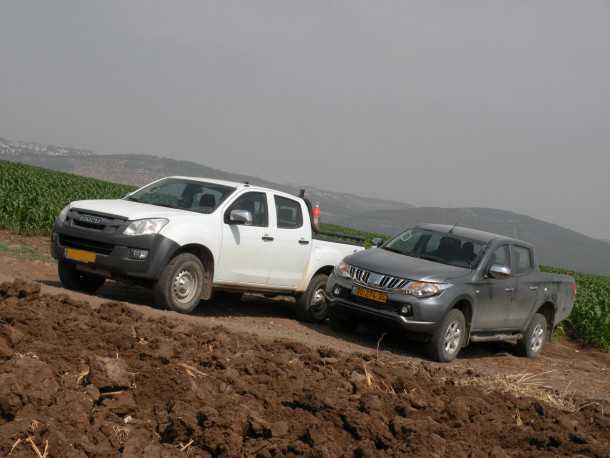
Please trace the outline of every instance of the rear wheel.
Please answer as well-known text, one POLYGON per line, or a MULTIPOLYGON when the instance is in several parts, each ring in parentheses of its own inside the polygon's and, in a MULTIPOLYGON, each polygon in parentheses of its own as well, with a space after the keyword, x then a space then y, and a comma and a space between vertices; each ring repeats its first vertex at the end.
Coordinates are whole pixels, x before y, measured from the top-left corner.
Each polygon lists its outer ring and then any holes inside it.
POLYGON ((429 354, 432 359, 441 362, 450 362, 456 358, 465 341, 466 335, 466 324, 464 315, 459 309, 452 309, 445 317, 441 324, 434 333, 429 344, 429 354))
POLYGON ((298 319, 305 322, 322 322, 328 317, 328 306, 325 293, 326 286, 328 279, 328 275, 324 274, 317 274, 312 279, 306 291, 297 298, 295 311, 298 319))
POLYGON ((534 358, 540 354, 544 346, 545 341, 547 337, 547 321, 544 315, 536 313, 527 329, 523 338, 517 344, 518 353, 523 356, 534 358))
POLYGON ((94 275, 78 271, 75 266, 64 261, 58 261, 58 275, 61 283, 64 288, 72 290, 91 294, 95 292, 106 282, 104 277, 94 275))
POLYGON ((204 266, 198 257, 190 253, 182 253, 172 259, 165 268, 155 286, 155 300, 158 305, 171 310, 181 313, 191 313, 199 304, 204 284, 205 272, 204 266))

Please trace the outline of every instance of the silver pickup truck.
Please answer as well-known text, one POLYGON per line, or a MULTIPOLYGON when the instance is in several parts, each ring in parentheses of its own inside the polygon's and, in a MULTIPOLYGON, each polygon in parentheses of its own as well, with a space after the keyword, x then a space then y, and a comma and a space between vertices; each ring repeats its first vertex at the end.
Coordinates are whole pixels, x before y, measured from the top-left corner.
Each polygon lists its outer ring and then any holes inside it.
POLYGON ((453 361, 462 347, 472 342, 493 341, 513 341, 522 355, 530 357, 538 356, 555 327, 571 313, 576 293, 576 282, 569 276, 539 272, 534 248, 526 242, 491 233, 460 227, 428 224, 408 229, 380 246, 348 256, 336 267, 327 284, 327 293, 331 324, 336 329, 346 331, 355 328, 360 320, 375 318, 401 328, 428 341, 430 357, 441 362, 453 361))

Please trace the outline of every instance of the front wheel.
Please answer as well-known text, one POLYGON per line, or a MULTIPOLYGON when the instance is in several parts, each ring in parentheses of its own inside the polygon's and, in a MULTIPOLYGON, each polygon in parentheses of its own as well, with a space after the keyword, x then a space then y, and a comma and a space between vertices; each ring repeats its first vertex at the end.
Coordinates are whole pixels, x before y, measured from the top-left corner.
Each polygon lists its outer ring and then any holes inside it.
POLYGON ((536 313, 526 331, 524 336, 517 344, 517 349, 519 354, 530 358, 535 358, 541 353, 547 336, 547 321, 544 315, 536 313))
POLYGON ((105 278, 87 273, 78 271, 75 266, 60 260, 58 263, 58 275, 61 283, 64 288, 75 291, 91 294, 95 293, 105 282, 105 278))
POLYGON ((328 317, 328 306, 325 293, 326 286, 328 279, 328 275, 324 274, 318 274, 313 277, 306 291, 297 298, 295 311, 298 319, 305 322, 322 322, 328 317))
POLYGON ((181 313, 191 313, 199 304, 204 284, 205 274, 205 269, 202 263, 198 257, 190 253, 184 253, 178 255, 171 260, 165 268, 155 286, 155 301, 160 306, 181 313))
POLYGON ((429 344, 429 353, 431 358, 440 362, 450 362, 456 358, 465 341, 466 333, 466 327, 465 318, 462 312, 457 309, 451 309, 434 333, 429 344))

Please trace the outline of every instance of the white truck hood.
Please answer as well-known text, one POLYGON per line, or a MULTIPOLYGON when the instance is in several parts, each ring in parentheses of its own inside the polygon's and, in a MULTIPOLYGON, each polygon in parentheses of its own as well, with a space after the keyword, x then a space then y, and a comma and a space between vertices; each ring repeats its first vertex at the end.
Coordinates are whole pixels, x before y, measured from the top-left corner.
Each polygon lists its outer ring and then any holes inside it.
POLYGON ((71 203, 70 207, 85 210, 124 217, 130 220, 135 220, 147 218, 154 218, 178 216, 183 215, 192 215, 195 213, 189 211, 147 204, 121 199, 116 199, 112 200, 90 200, 76 201, 71 203))

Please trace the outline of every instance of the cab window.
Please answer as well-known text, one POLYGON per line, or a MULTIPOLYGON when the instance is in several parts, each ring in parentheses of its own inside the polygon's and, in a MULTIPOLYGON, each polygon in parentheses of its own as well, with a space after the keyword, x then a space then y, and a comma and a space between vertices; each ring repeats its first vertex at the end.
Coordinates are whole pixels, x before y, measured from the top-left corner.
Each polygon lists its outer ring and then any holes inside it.
POLYGON ((303 223, 303 216, 300 203, 291 199, 278 196, 274 196, 277 216, 277 228, 294 229, 302 227, 303 223))
POLYGON ((488 268, 495 264, 503 266, 510 268, 510 257, 509 252, 508 245, 503 245, 494 251, 491 256, 488 264, 488 268))
POLYGON ((250 226, 267 227, 268 225, 268 214, 267 197, 265 193, 259 192, 249 192, 238 197, 234 203, 229 208, 225 214, 225 223, 228 223, 231 211, 236 210, 244 210, 248 211, 252 214, 253 222, 250 226))
POLYGON ((514 260, 514 268, 516 274, 523 274, 529 272, 533 267, 531 252, 528 248, 520 246, 512 245, 512 253, 514 260))

